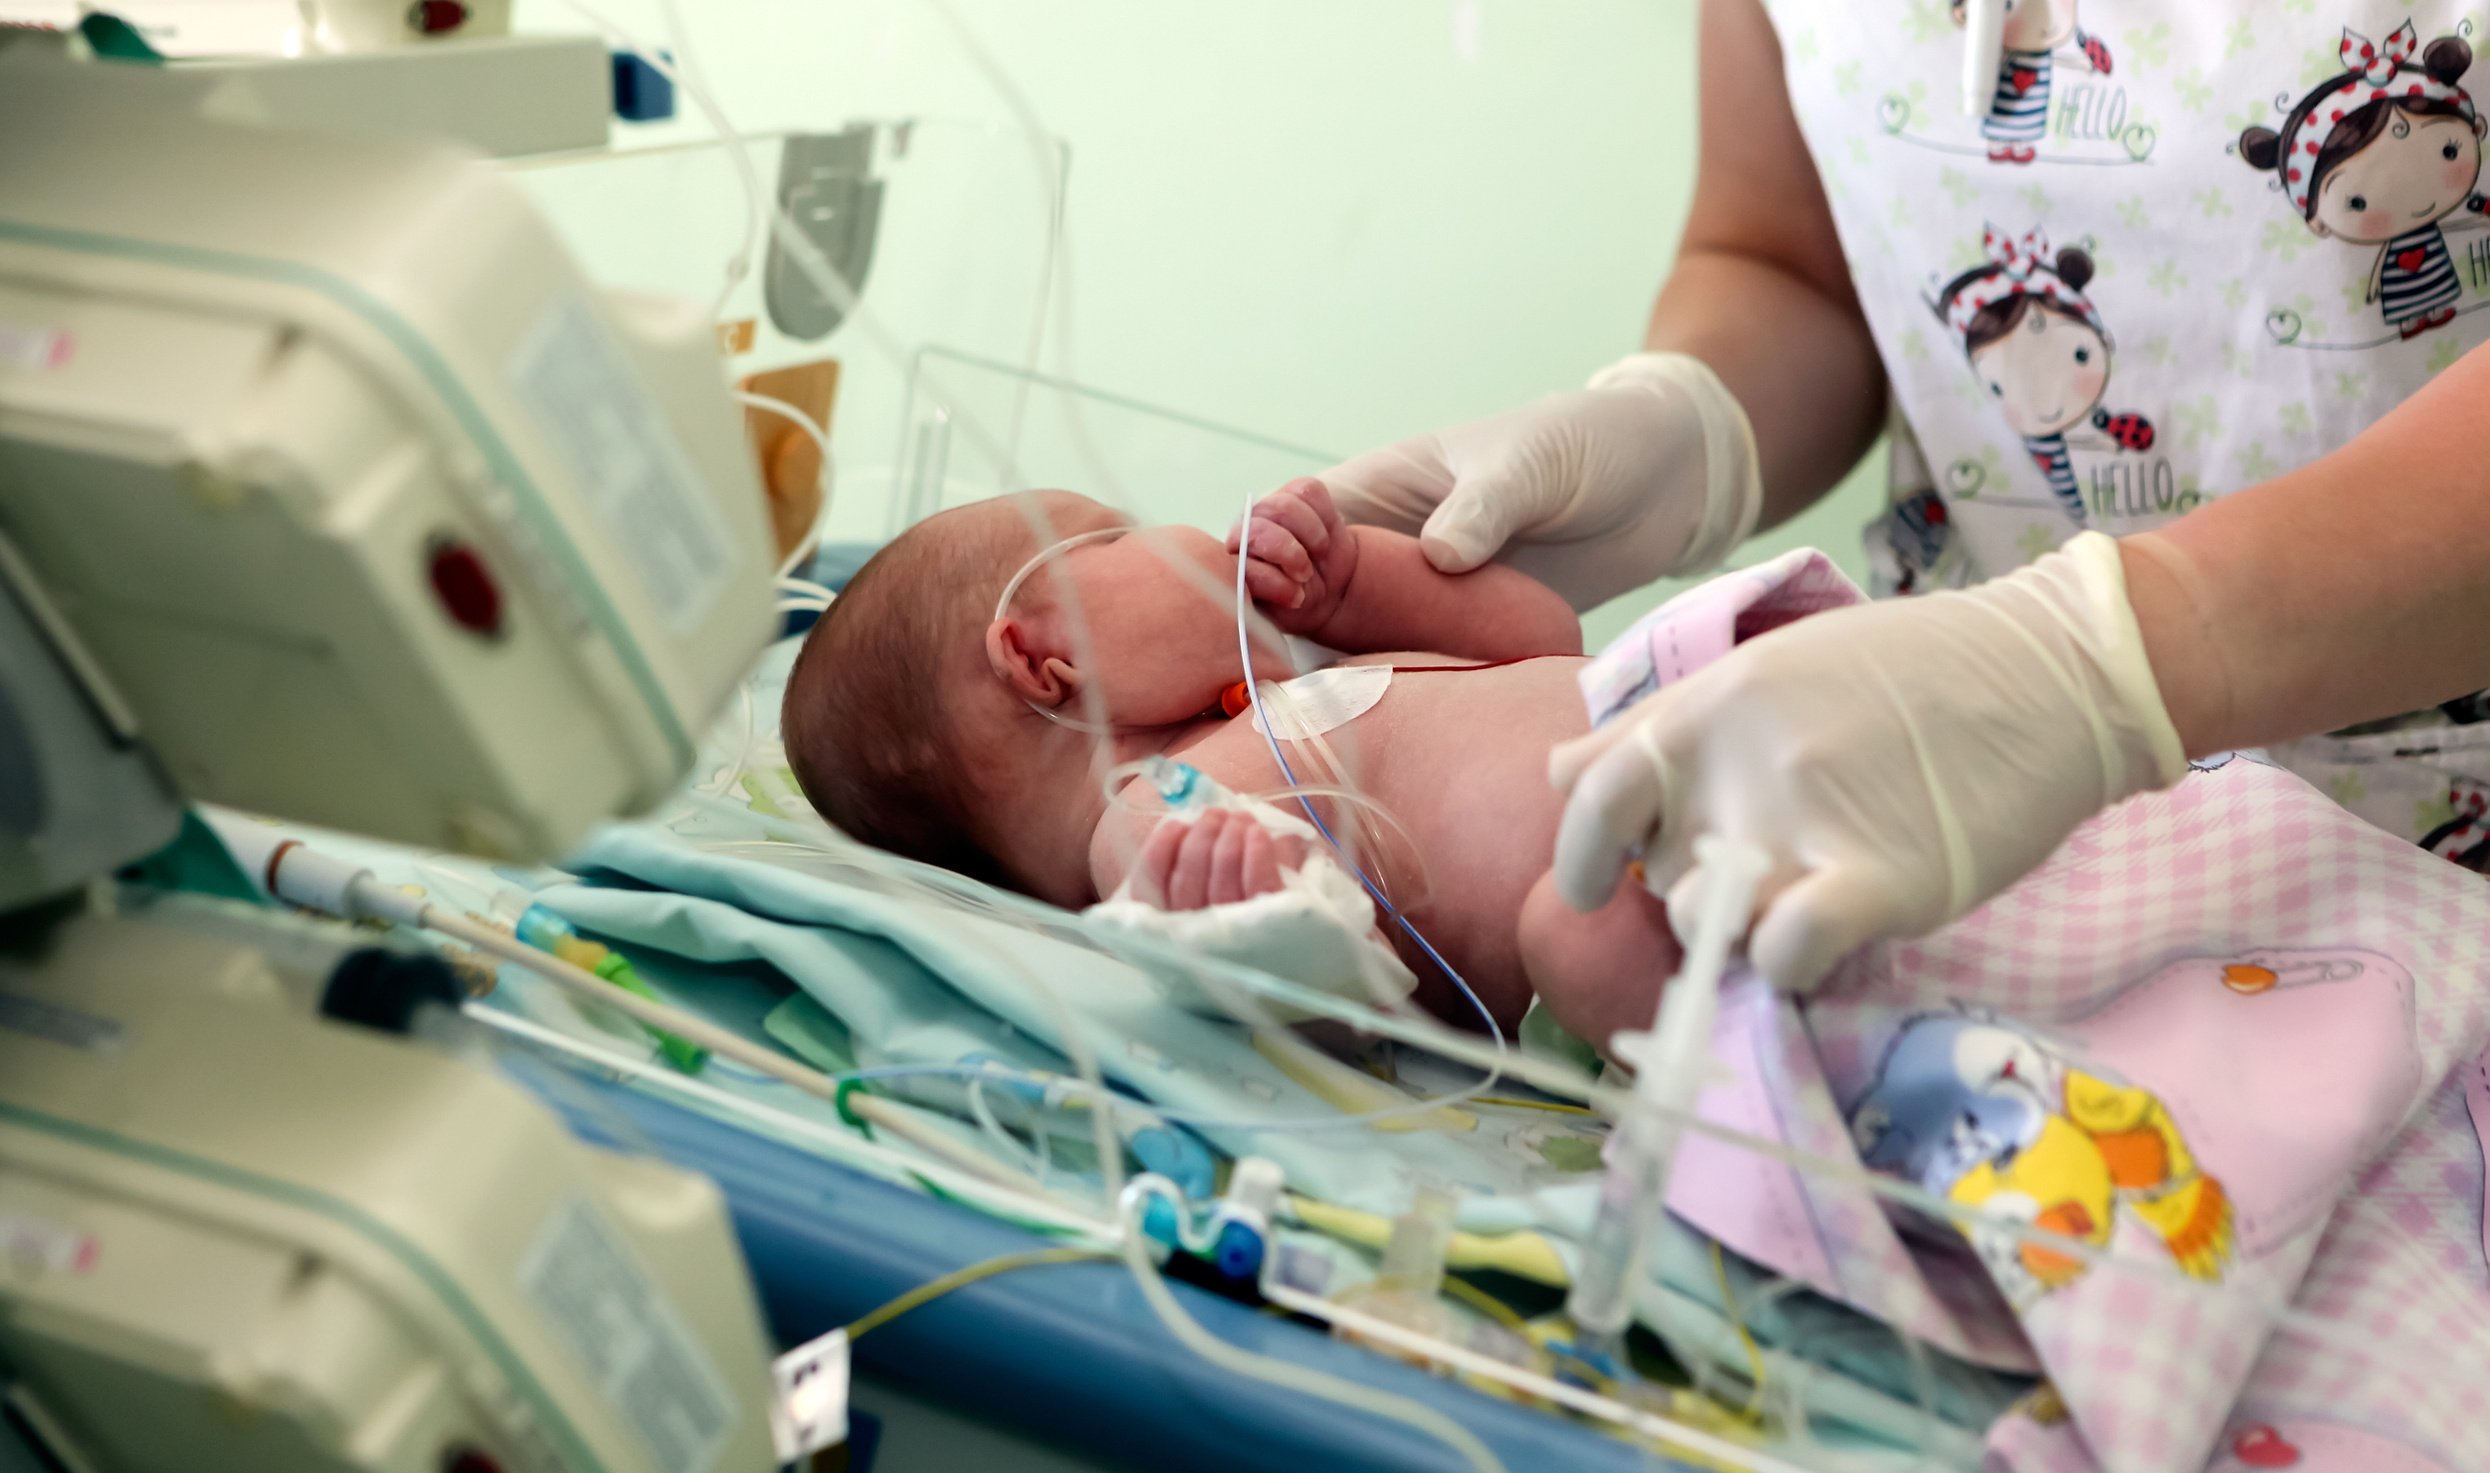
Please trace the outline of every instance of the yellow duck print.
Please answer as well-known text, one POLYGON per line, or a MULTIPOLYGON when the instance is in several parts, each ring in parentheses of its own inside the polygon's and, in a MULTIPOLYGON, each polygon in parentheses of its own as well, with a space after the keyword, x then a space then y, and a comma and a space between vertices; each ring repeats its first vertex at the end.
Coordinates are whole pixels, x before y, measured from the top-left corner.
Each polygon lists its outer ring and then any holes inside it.
MULTIPOLYGON (((2002 1163, 1982 1162, 1963 1175, 1948 1194, 1956 1202, 1977 1208, 2009 1193, 2038 1205, 2032 1225, 2099 1247, 2107 1245, 2117 1207, 2123 1205, 2160 1236, 2183 1271, 2199 1279, 2216 1280, 2233 1244, 2230 1205, 2218 1181, 2200 1172, 2163 1104, 2148 1092, 2068 1070, 2062 1114, 2043 1118, 2036 1143, 2002 1163)), ((2029 1241, 2016 1249, 2023 1268, 2044 1288, 2058 1288, 2081 1275, 2083 1260, 2029 1241)))
MULTIPOLYGON (((2162 1101, 2149 1091, 2078 1069, 2017 1029, 1960 1016, 1935 1015, 1912 1021, 1887 1055, 1876 1085, 1853 1111, 1854 1134, 1869 1165, 1902 1172, 1959 1205, 1987 1209, 2094 1247, 2106 1247, 2122 1210, 2157 1234, 2184 1272, 2206 1281, 2218 1278, 2235 1249, 2231 1202, 2218 1180, 2203 1170, 2162 1101)), ((2085 1260, 2047 1244, 1976 1232, 1973 1237, 2019 1299, 2057 1289, 2082 1276, 2085 1260)))

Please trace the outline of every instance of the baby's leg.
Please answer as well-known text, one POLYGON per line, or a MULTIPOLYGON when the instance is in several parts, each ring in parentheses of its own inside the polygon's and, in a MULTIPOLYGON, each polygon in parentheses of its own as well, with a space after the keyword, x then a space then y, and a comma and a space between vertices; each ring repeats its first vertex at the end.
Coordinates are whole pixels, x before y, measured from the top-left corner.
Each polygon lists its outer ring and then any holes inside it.
POLYGON ((1588 915, 1572 910, 1556 893, 1551 875, 1542 875, 1526 898, 1519 921, 1518 942, 1525 969, 1534 990, 1560 1027, 1604 1050, 1615 1031, 1650 1027, 1661 983, 1676 971, 1681 953, 1661 900, 1630 878, 1623 879, 1605 907, 1588 915))

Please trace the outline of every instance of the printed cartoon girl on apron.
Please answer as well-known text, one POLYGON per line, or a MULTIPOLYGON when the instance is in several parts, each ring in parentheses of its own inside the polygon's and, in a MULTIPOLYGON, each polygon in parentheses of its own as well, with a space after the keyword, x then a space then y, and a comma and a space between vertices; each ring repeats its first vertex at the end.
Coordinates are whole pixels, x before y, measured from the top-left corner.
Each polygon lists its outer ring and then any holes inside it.
POLYGON ((2140 452, 2150 448, 2155 437, 2151 422, 2138 414, 2113 415, 2099 407, 2111 372, 2111 342, 2099 314, 2082 289, 2094 273, 2089 252, 2073 246, 2051 255, 2047 237, 2037 228, 2018 241, 1992 224, 1983 232, 1987 261, 1955 277, 1942 288, 1931 305, 1961 343, 1972 368, 2032 458, 2064 512, 2080 528, 2090 521, 2075 475, 2067 432, 2088 423, 2117 448, 2140 452))
MULTIPOLYGON (((2475 193, 2485 124, 2458 81, 2472 62, 2470 47, 2456 36, 2434 40, 2414 63, 2417 36, 2409 20, 2378 45, 2347 28, 2338 49, 2345 71, 2319 84, 2292 106, 2280 131, 2250 126, 2238 138, 2235 151, 2254 168, 2277 172, 2280 189, 2316 235, 2379 248, 2363 299, 2379 303, 2386 323, 2403 340, 2454 321, 2462 291, 2443 230, 2484 226, 2482 197, 2475 193), (2470 217, 2447 227, 2439 223, 2460 212, 2470 217)), ((2271 330, 2286 344, 2297 339, 2297 324, 2286 319, 2271 330)))
MULTIPOLYGON (((2003 44, 1996 87, 1981 129, 1991 162, 2030 164, 2037 158, 2036 147, 2048 132, 2054 67, 2058 51, 2071 47, 2068 58, 2105 77, 2113 68, 2108 46, 2076 27, 2077 0, 2006 0, 2001 34, 2003 44)), ((1953 0, 1952 17, 1957 26, 1965 24, 1965 0, 1953 0)))

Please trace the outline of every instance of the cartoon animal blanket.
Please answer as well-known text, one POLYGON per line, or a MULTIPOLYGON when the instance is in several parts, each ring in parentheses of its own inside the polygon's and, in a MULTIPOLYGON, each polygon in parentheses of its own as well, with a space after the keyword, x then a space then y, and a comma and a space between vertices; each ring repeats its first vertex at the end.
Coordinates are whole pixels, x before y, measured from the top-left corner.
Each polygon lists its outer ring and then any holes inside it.
MULTIPOLYGON (((2447 1473, 2482 1467, 2490 1446, 2490 1242, 2485 1239, 2485 1145, 2490 1122, 2490 883, 2351 816, 2293 775, 2246 755, 2203 765, 2170 790, 2133 799, 2085 825, 2047 866, 1974 914, 1923 941, 1870 947, 1803 1002, 1746 981, 1725 998, 1718 1042, 1728 1072, 1703 1105, 1717 1123, 1907 1182, 1936 1201, 1893 1211, 1864 1182, 1781 1164, 1719 1139, 1690 1138, 1671 1182, 1673 1210, 1756 1261, 1971 1360, 2043 1373, 2047 1385, 1989 1432, 1988 1463, 2011 1470, 2326 1469, 2447 1473), (1937 1203, 1980 1212, 1967 1224, 1924 1209, 1937 1203)), ((1695 589, 1635 626, 1584 675, 1595 714, 1610 714, 1743 638, 1859 596, 1819 555, 1802 552, 1695 589)))

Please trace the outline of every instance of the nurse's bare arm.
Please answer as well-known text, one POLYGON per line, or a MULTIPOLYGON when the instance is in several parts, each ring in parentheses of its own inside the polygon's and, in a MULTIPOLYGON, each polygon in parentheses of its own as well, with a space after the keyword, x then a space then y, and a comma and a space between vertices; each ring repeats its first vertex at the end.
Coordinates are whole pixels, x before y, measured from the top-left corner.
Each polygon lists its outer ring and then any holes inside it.
POLYGON ((2129 594, 2166 707, 2191 756, 2279 741, 2432 705, 2490 686, 2490 349, 2476 348, 2335 453, 2269 482, 2233 493, 2157 530, 2121 541, 2129 594))
POLYGON ((1845 477, 1881 429, 1885 399, 1884 374, 1858 303, 1820 179, 1788 100, 1778 40, 1759 0, 1704 0, 1699 21, 1699 169, 1693 205, 1673 266, 1652 312, 1645 342, 1652 350, 1685 352, 1707 363, 1742 404, 1755 430, 1764 496, 1762 525, 1774 525, 1805 509, 1845 477))

